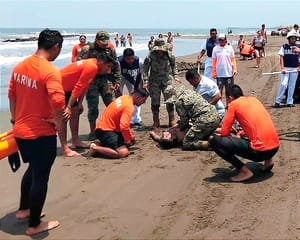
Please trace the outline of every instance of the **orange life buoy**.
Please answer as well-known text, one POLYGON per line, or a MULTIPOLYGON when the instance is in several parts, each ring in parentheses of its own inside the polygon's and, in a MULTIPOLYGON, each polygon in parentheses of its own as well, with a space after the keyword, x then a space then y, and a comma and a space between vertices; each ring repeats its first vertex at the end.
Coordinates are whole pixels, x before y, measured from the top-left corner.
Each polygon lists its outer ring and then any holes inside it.
POLYGON ((12 131, 8 131, 0 134, 0 160, 18 151, 18 147, 16 142, 12 131))

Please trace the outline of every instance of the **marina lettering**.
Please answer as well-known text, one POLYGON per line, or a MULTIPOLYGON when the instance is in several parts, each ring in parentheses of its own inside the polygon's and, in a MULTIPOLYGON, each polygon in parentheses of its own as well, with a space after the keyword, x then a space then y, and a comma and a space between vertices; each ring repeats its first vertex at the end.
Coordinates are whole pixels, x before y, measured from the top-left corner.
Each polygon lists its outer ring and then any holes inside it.
POLYGON ((37 85, 36 80, 32 79, 29 77, 23 74, 17 73, 14 72, 13 75, 13 79, 18 83, 22 85, 24 85, 28 87, 29 88, 36 89, 37 91, 37 85))

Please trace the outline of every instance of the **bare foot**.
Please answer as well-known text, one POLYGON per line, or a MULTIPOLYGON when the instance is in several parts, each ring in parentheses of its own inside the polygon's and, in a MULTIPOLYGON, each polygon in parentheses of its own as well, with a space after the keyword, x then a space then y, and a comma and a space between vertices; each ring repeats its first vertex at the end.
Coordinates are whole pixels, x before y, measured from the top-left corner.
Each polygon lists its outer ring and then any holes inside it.
POLYGON ((236 182, 240 182, 250 179, 253 175, 252 171, 250 171, 250 169, 248 167, 244 166, 239 170, 239 174, 235 176, 230 178, 232 180, 230 181, 236 182))
POLYGON ((30 227, 26 230, 26 234, 30 236, 46 231, 53 229, 59 226, 61 224, 57 221, 47 221, 45 222, 41 221, 41 222, 38 226, 34 227, 30 227))
POLYGON ((269 159, 264 161, 264 165, 262 169, 264 172, 268 172, 271 171, 274 165, 273 161, 271 160, 273 159, 269 159))
POLYGON ((71 150, 66 152, 62 155, 66 157, 71 157, 80 156, 80 154, 78 152, 71 150))
POLYGON ((80 148, 87 149, 89 148, 89 145, 83 142, 76 142, 78 143, 74 143, 69 147, 72 149, 80 148))
MULTIPOLYGON (((16 218, 20 220, 29 218, 30 216, 30 210, 28 209, 24 210, 18 210, 16 213, 16 218)), ((40 218, 43 218, 46 214, 43 212, 42 212, 40 216, 40 218)))
POLYGON ((98 146, 94 143, 91 143, 88 151, 85 155, 87 157, 92 157, 96 152, 96 150, 94 150, 94 147, 98 146))

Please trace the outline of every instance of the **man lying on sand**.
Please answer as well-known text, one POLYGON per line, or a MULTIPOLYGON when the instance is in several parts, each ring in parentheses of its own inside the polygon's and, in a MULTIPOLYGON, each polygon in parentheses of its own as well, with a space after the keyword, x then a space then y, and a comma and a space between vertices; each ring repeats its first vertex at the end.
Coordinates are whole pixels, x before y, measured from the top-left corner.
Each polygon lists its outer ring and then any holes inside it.
POLYGON ((172 103, 176 106, 176 111, 180 119, 178 124, 181 131, 187 131, 182 141, 182 148, 185 150, 199 150, 199 141, 208 140, 209 137, 215 130, 219 125, 220 121, 219 115, 214 105, 212 105, 205 100, 202 96, 193 90, 187 89, 183 86, 177 88, 171 85, 166 88, 164 92, 166 103, 172 103), (190 122, 192 125, 190 128, 190 122))
MULTIPOLYGON (((182 130, 179 129, 181 128, 177 125, 175 126, 170 128, 166 130, 164 130, 159 134, 158 134, 153 131, 152 130, 149 134, 152 139, 157 142, 162 149, 167 149, 179 147, 182 147, 183 141, 187 132, 188 132, 188 129, 182 130)), ((209 145, 208 141, 200 141, 200 140, 196 143, 194 143, 194 149, 192 150, 207 150, 209 149, 209 145)))

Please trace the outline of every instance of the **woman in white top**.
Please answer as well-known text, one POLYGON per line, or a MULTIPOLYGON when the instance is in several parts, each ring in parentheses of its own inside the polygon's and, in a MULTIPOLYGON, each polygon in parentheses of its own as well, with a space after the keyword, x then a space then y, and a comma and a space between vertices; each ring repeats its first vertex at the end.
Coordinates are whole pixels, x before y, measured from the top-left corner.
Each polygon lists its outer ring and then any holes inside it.
POLYGON ((265 42, 264 38, 261 33, 261 31, 257 31, 257 36, 255 36, 252 42, 253 47, 254 47, 256 59, 256 68, 259 68, 260 66, 260 56, 261 58, 264 51, 264 48, 265 42))

